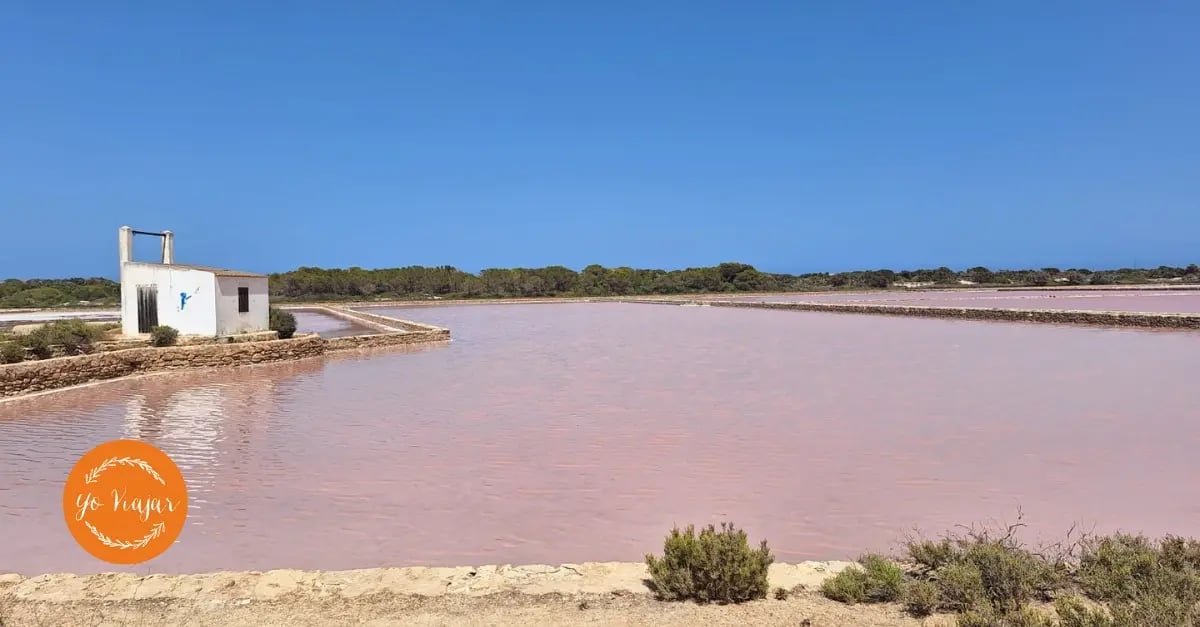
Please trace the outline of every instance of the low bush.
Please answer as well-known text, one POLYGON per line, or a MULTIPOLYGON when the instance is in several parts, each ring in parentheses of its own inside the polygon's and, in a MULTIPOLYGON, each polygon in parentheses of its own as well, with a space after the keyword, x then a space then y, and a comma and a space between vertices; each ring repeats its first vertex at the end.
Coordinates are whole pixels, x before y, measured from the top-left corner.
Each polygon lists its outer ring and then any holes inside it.
POLYGON ((1083 592, 1095 600, 1108 601, 1115 627, 1130 627, 1144 625, 1177 625, 1183 627, 1200 627, 1200 541, 1169 536, 1156 543, 1141 535, 1116 534, 1087 542, 1080 558, 1077 579, 1083 592))
POLYGON ((297 327, 295 316, 291 312, 272 307, 269 310, 269 329, 277 332, 280 339, 287 339, 293 337, 297 327))
POLYGON ((907 611, 912 615, 918 617, 924 617, 938 611, 942 603, 942 597, 937 585, 928 581, 919 580, 908 582, 905 586, 901 597, 907 611))
POLYGON ((19 337, 19 344, 31 355, 36 359, 45 359, 51 357, 53 353, 53 349, 47 338, 45 333, 34 332, 19 337))
POLYGON ((1055 609, 1058 616, 1060 627, 1118 627, 1112 615, 1102 607, 1089 606, 1076 597, 1065 597, 1055 602, 1055 609))
POLYGON ((941 609, 954 612, 964 612, 985 605, 986 594, 980 569, 972 564, 961 562, 955 562, 940 568, 936 573, 936 584, 940 594, 941 602, 941 609))
POLYGON ((867 575, 866 601, 871 602, 891 602, 899 599, 903 590, 906 580, 904 572, 897 564, 885 557, 875 554, 869 554, 859 559, 867 575))
POLYGON ((1083 538, 1030 549, 1016 538, 1020 523, 995 530, 970 527, 963 533, 935 541, 913 540, 907 543, 905 561, 911 566, 907 574, 891 561, 878 556, 865 556, 858 565, 827 579, 820 590, 830 599, 850 603, 900 599, 909 613, 920 618, 941 611, 956 613, 959 627, 1200 627, 1200 540, 1170 536, 1155 541, 1139 535, 1119 534, 1083 538), (1055 616, 1034 608, 1033 601, 1048 602, 1054 598, 1055 616), (1063 595, 1082 592, 1086 598, 1063 595))
POLYGON ((889 602, 898 600, 902 594, 906 581, 905 575, 899 566, 885 557, 869 553, 861 558, 858 565, 851 566, 823 582, 821 592, 830 599, 847 603, 876 602, 889 602))
POLYGON ((152 346, 161 347, 171 346, 177 343, 179 333, 175 328, 165 325, 151 327, 150 334, 150 341, 152 346))
POLYGON ((1113 603, 1106 609, 1100 605, 1090 605, 1077 598, 1069 597, 1056 601, 1055 608, 1059 618, 1058 627, 1156 627, 1160 626, 1183 627, 1200 627, 1200 608, 1195 603, 1170 594, 1145 594, 1136 601, 1124 601, 1113 603))
POLYGON ((938 541, 912 540, 906 544, 907 557, 917 568, 917 575, 934 584, 938 593, 937 609, 954 612, 973 612, 978 616, 1000 617, 1008 621, 1033 599, 1048 600, 1051 593, 1067 583, 1067 565, 1061 557, 1050 558, 1027 549, 1017 536, 1017 532, 1023 525, 1019 523, 998 528, 970 527, 962 534, 950 535, 938 541))
POLYGON ((54 346, 59 346, 66 355, 75 355, 91 352, 93 342, 103 338, 107 331, 78 319, 66 319, 48 323, 21 337, 21 343, 37 358, 46 358, 52 355, 54 346))
POLYGON ((849 604, 861 603, 866 601, 867 579, 866 571, 856 566, 852 566, 843 570, 836 575, 825 580, 822 584, 820 589, 822 594, 832 600, 849 604))
POLYGON ((957 620, 958 627, 1057 627, 1056 621, 1049 615, 1033 608, 1027 606, 1015 610, 1004 612, 991 609, 974 609, 958 615, 957 620))
POLYGON ((1166 567, 1173 570, 1189 570, 1200 571, 1200 540, 1167 535, 1160 541, 1159 548, 1162 564, 1166 567))
POLYGON ((1134 595, 1136 582, 1151 577, 1158 568, 1159 554, 1152 542, 1146 537, 1118 533, 1089 542, 1081 558, 1077 576, 1082 589, 1089 597, 1100 600, 1130 600, 1134 595))
POLYGON ((0 363, 17 363, 25 360, 27 355, 27 351, 25 347, 18 342, 10 338, 4 337, 0 339, 0 363))
POLYGON ((1121 602, 1110 604, 1113 620, 1114 627, 1146 627, 1155 626, 1190 627, 1200 627, 1200 609, 1195 600, 1167 592, 1159 591, 1141 594, 1136 600, 1129 602, 1121 602))
POLYGON ((1036 597, 1041 597, 1060 586, 1062 582, 1052 567, 1043 559, 1033 554, 1016 543, 1002 540, 979 539, 964 546, 961 557, 964 563, 972 565, 979 569, 985 597, 994 607, 1002 612, 1014 612, 1036 597))
POLYGON ((693 600, 700 602, 735 603, 765 598, 768 590, 768 568, 774 560, 764 540, 757 550, 750 547, 745 532, 728 523, 722 523, 720 531, 710 525, 696 534, 694 526, 689 525, 684 531, 674 528, 664 542, 664 555, 660 558, 650 555, 645 556, 650 575, 649 586, 658 598, 664 600, 693 600))
POLYGON ((906 553, 913 562, 928 572, 936 570, 950 563, 955 557, 955 548, 948 538, 937 541, 925 540, 910 540, 906 545, 906 553))

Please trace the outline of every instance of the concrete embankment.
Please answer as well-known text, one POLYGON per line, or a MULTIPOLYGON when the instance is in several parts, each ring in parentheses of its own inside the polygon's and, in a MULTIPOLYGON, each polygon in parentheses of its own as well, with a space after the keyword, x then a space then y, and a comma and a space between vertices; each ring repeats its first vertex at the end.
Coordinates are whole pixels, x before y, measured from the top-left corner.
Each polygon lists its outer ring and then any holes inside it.
POLYGON ((224 367, 302 359, 337 351, 446 341, 450 339, 450 330, 382 316, 373 316, 369 325, 380 330, 375 334, 324 339, 316 335, 303 335, 288 339, 229 343, 211 343, 163 347, 143 347, 108 350, 82 355, 62 357, 0 365, 0 399, 131 376, 179 370, 224 367))
POLYGON ((720 300, 628 299, 624 302, 666 305, 693 305, 816 312, 904 316, 1036 323, 1145 328, 1152 329, 1177 329, 1200 330, 1200 314, 1188 314, 1077 310, 1051 310, 941 307, 849 303, 724 301, 720 300))
POLYGON ((771 590, 782 588, 791 592, 786 600, 773 598, 732 606, 654 601, 645 585, 646 565, 639 563, 589 563, 554 566, 493 566, 450 568, 385 568, 334 572, 279 570, 262 573, 233 572, 189 575, 136 575, 130 574, 18 576, 0 574, 0 625, 121 625, 125 624, 186 625, 516 625, 617 624, 650 625, 741 624, 834 626, 839 625, 895 626, 927 624, 905 616, 898 605, 847 606, 824 599, 816 591, 822 581, 846 567, 846 561, 772 565, 769 575, 771 590))

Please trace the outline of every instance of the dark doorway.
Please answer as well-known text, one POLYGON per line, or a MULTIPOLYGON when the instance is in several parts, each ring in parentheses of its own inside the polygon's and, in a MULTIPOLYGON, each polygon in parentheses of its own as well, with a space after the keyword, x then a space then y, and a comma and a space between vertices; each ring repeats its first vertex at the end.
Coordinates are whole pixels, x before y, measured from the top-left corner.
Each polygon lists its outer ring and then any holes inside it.
POLYGON ((138 333, 149 333, 153 327, 158 325, 157 304, 157 285, 137 286, 138 320, 138 333))

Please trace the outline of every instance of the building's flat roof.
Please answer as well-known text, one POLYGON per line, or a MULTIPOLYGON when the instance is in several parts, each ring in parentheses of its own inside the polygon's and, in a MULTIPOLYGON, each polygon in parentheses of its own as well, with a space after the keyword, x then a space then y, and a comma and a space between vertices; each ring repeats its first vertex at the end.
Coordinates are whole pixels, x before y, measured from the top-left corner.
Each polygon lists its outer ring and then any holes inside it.
POLYGON ((267 278, 267 275, 262 274, 221 268, 189 264, 177 264, 179 263, 166 264, 150 262, 128 262, 137 265, 158 266, 200 271, 206 272, 223 277, 267 278))

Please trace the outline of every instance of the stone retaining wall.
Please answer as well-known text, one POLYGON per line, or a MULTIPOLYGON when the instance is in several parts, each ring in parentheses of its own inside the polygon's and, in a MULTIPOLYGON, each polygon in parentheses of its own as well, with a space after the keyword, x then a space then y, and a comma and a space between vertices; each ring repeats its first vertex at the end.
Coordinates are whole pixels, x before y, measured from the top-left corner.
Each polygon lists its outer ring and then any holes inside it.
POLYGON ((0 366, 0 397, 13 396, 97 381, 152 372, 197 368, 220 367, 298 359, 322 354, 326 347, 322 338, 312 335, 286 340, 153 348, 136 348, 24 362, 0 366))
POLYGON ((359 325, 369 327, 385 333, 390 333, 398 330, 419 332, 434 331, 444 331, 444 328, 417 322, 367 312, 342 306, 330 305, 314 305, 310 306, 288 306, 283 308, 298 311, 318 311, 333 317, 340 318, 359 325))
POLYGON ((395 329, 400 329, 408 331, 422 332, 427 331, 444 331, 444 328, 412 321, 355 310, 344 310, 343 313, 348 313, 352 317, 366 320, 395 329))
POLYGON ((291 339, 183 346, 134 348, 0 365, 0 399, 98 381, 149 373, 175 370, 223 367, 301 359, 321 355, 327 352, 372 347, 445 341, 451 337, 448 329, 438 329, 433 331, 383 333, 379 334, 325 339, 314 334, 297 336, 291 339))
POLYGON ((365 335, 330 338, 325 340, 328 351, 348 350, 374 347, 447 341, 451 338, 448 328, 429 331, 384 333, 371 335, 365 335))
MULTIPOLYGON (((888 315, 978 320, 1147 328, 1174 329, 1200 329, 1200 314, 1182 314, 1073 310, 1048 310, 940 307, 802 302, 750 302, 713 300, 709 301, 685 301, 690 303, 721 307, 732 307, 842 313, 888 315)), ((626 302, 680 305, 682 301, 639 299, 626 302)))
POLYGON ((297 311, 304 311, 319 312, 332 317, 342 319, 357 325, 369 328, 382 333, 390 333, 400 330, 399 327, 388 325, 372 319, 379 317, 366 314, 361 314, 341 307, 331 306, 312 306, 310 307, 292 307, 286 308, 297 311))

